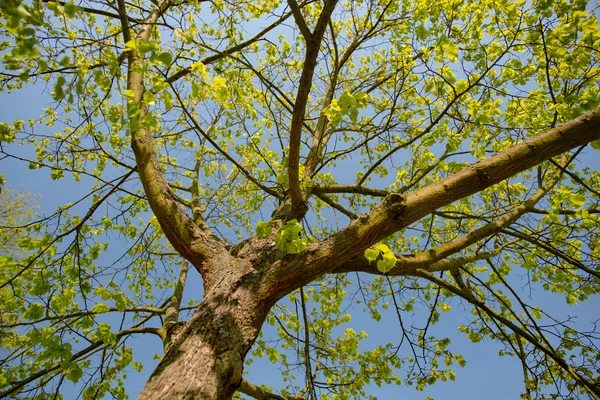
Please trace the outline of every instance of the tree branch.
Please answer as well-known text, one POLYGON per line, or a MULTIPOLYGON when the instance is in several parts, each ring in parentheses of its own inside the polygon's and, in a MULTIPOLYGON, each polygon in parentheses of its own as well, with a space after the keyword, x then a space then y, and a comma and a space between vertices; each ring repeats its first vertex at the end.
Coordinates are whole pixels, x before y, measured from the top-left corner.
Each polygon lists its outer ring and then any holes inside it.
POLYGON ((306 51, 303 68, 293 109, 292 119, 290 127, 289 154, 288 174, 289 188, 289 192, 291 203, 291 212, 287 219, 299 218, 305 215, 308 208, 304 201, 300 187, 299 164, 302 131, 308 98, 311 89, 313 77, 317 62, 320 46, 329 20, 338 0, 327 0, 324 6, 312 36, 312 40, 306 42, 306 51))
POLYGON ((245 394, 254 398, 258 400, 305 400, 305 398, 296 396, 290 397, 285 397, 272 393, 253 384, 244 378, 242 379, 238 392, 245 394))
MULTIPOLYGON (((509 226, 522 216, 533 208, 548 192, 559 181, 562 174, 562 168, 556 172, 546 187, 540 187, 530 198, 514 209, 503 216, 464 236, 459 237, 434 249, 427 249, 415 255, 405 256, 399 256, 397 264, 414 268, 423 268, 428 265, 435 263, 452 254, 454 254, 483 239, 492 235, 509 226)), ((569 164, 566 156, 564 157, 563 165, 569 164)))
POLYGON ((164 352, 166 353, 171 345, 173 336, 176 333, 174 329, 179 320, 179 313, 183 297, 183 293, 187 279, 187 276, 189 268, 189 264, 187 260, 184 260, 181 267, 180 274, 171 298, 169 306, 166 309, 165 316, 162 328, 164 334, 163 343, 164 352))
POLYGON ((288 4, 290 8, 294 18, 295 22, 304 38, 307 43, 312 42, 313 38, 313 34, 308 27, 304 18, 302 14, 299 6, 296 0, 288 0, 288 4))
POLYGON ((180 105, 186 116, 195 128, 215 149, 232 163, 245 177, 259 188, 268 194, 276 198, 281 198, 281 195, 275 190, 264 185, 250 174, 241 164, 226 151, 223 150, 198 123, 194 117, 189 111, 185 105, 179 94, 171 84, 171 86, 180 105))
POLYGON ((581 375, 568 363, 561 357, 557 353, 554 349, 542 343, 531 334, 491 308, 485 303, 477 298, 471 293, 458 288, 452 285, 430 273, 425 271, 420 271, 422 277, 459 296, 483 311, 492 319, 498 321, 510 329, 517 334, 524 338, 547 356, 553 360, 570 375, 571 375, 576 382, 588 391, 588 393, 596 400, 600 395, 600 387, 595 386, 581 375))
MULTIPOLYGON (((11 387, 1 392, 0 393, 0 398, 3 398, 17 391, 21 388, 30 383, 62 367, 62 363, 58 362, 46 368, 41 369, 37 372, 32 374, 28 377, 17 382, 11 383, 11 387)), ((115 333, 116 339, 129 335, 137 333, 151 333, 160 336, 157 328, 140 327, 138 328, 134 328, 128 329, 115 333)), ((102 346, 109 347, 101 340, 99 340, 82 350, 72 355, 71 361, 76 361, 87 355, 94 350, 102 346)))
POLYGON ((349 193, 366 195, 378 197, 384 197, 391 193, 385 190, 369 188, 364 187, 355 185, 323 185, 316 183, 315 184, 312 189, 312 192, 317 193, 349 193))
MULTIPOLYGON (((222 254, 228 254, 223 243, 212 238, 208 232, 203 232, 182 208, 173 193, 165 177, 160 164, 151 131, 144 124, 147 112, 147 106, 143 100, 145 85, 142 73, 145 62, 143 54, 133 50, 127 52, 128 65, 127 88, 133 95, 128 101, 127 108, 132 135, 131 144, 135 157, 141 182, 143 186, 150 206, 168 240, 179 253, 196 267, 203 277, 205 288, 210 288, 217 278, 207 262, 222 254)), ((140 27, 137 39, 149 40, 156 21, 170 6, 170 1, 166 0, 158 3, 150 15, 140 27)))
MULTIPOLYGON (((284 22, 293 13, 288 12, 279 19, 259 32, 253 37, 243 42, 217 53, 200 61, 205 65, 208 65, 240 51, 259 40, 266 34, 284 22)), ((191 71, 191 67, 187 67, 165 79, 165 82, 171 84, 190 73, 191 71)))
POLYGON ((347 209, 334 201, 326 195, 324 194, 316 194, 317 197, 325 203, 336 210, 340 211, 342 213, 347 216, 352 220, 357 219, 358 215, 347 209))
POLYGON ((512 147, 501 153, 467 167, 461 171, 406 195, 390 194, 380 204, 367 213, 352 221, 343 229, 336 234, 320 242, 309 245, 305 251, 296 255, 288 256, 277 272, 287 284, 280 287, 283 291, 288 292, 306 284, 324 273, 333 271, 343 263, 362 254, 367 247, 421 219, 439 208, 471 195, 535 166, 551 158, 600 138, 600 107, 571 121, 512 147))
MULTIPOLYGON (((108 11, 86 7, 80 6, 82 5, 77 5, 78 8, 87 13, 105 16, 117 19, 121 19, 121 15, 119 14, 112 13, 108 11)), ((43 3, 55 3, 59 4, 63 6, 69 3, 63 1, 53 0, 42 0, 43 3)), ((131 20, 139 24, 141 21, 128 17, 130 21, 131 20)))
POLYGON ((74 232, 79 231, 84 225, 93 215, 100 205, 106 200, 137 170, 135 167, 122 177, 117 184, 110 189, 105 195, 93 204, 88 211, 85 216, 83 216, 78 224, 67 231, 58 235, 53 239, 34 257, 18 272, 6 281, 0 284, 0 289, 1 289, 11 283, 36 263, 36 261, 58 241, 74 232))
POLYGON ((538 240, 534 238, 530 235, 525 234, 516 230, 509 229, 505 229, 501 231, 506 234, 526 241, 549 252, 551 254, 582 270, 590 275, 600 279, 600 272, 588 267, 580 261, 575 259, 567 254, 559 250, 548 244, 538 240))

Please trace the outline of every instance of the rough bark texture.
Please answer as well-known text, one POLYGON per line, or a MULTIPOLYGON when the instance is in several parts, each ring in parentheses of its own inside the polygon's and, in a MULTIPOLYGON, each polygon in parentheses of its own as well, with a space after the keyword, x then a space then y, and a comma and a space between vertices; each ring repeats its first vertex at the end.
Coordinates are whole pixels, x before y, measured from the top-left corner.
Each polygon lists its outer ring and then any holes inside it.
POLYGON ((592 112, 488 159, 474 164, 443 180, 406 195, 392 194, 385 198, 380 205, 351 223, 335 235, 323 241, 311 245, 302 253, 288 256, 276 249, 272 236, 265 239, 252 238, 232 256, 224 248, 211 255, 212 262, 207 266, 212 282, 203 301, 179 338, 172 346, 153 374, 140 395, 139 399, 229 399, 241 384, 244 358, 256 338, 271 306, 288 293, 310 282, 323 273, 329 273, 367 270, 371 268, 361 255, 365 248, 445 205, 486 188, 557 155, 600 138, 600 108, 592 112), (214 260, 225 261, 218 264, 214 260))
MULTIPOLYGON (((357 271, 378 272, 361 256, 367 247, 421 219, 439 208, 489 187, 555 156, 600 138, 600 108, 581 117, 520 144, 504 152, 472 165, 462 171, 416 191, 405 194, 392 193, 384 198, 380 205, 354 220, 336 234, 320 242, 312 244, 300 254, 286 255, 275 247, 274 234, 264 239, 253 237, 230 253, 222 242, 213 238, 202 222, 198 212, 192 220, 183 209, 169 187, 160 166, 150 131, 143 126, 146 107, 143 102, 144 86, 143 76, 139 72, 143 63, 143 56, 132 50, 128 55, 128 87, 134 94, 128 105, 132 120, 132 146, 136 159, 138 172, 150 205, 166 236, 175 249, 201 273, 205 288, 204 300, 159 364, 141 393, 139 399, 230 399, 241 384, 244 358, 255 340, 272 305, 281 298, 326 273, 357 271)), ((307 210, 299 183, 299 163, 301 139, 307 101, 322 38, 337 0, 327 0, 313 33, 307 26, 297 2, 290 0, 291 11, 306 41, 306 56, 292 115, 290 134, 289 174, 290 192, 284 203, 285 213, 280 218, 302 217, 307 210)), ((137 39, 148 40, 154 23, 172 3, 163 1, 139 29, 137 39)), ((126 17, 122 22, 125 40, 130 36, 126 17)), ((450 268, 448 263, 435 268, 450 268)), ((438 257, 425 260, 438 262, 438 257)), ((399 268, 398 274, 408 272, 399 268)))
POLYGON ((242 381, 243 362, 247 352, 257 336, 270 307, 264 303, 256 286, 258 282, 254 274, 240 275, 229 271, 206 295, 203 301, 177 340, 171 347, 150 378, 140 395, 140 399, 230 399, 242 381))

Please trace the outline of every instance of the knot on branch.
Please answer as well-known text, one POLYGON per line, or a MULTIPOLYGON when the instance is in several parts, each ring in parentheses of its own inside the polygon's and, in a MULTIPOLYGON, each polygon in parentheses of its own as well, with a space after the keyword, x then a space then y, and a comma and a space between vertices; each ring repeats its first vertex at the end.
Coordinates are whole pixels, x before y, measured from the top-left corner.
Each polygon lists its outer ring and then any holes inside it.
POLYGON ((405 196, 399 193, 390 193, 385 197, 384 202, 384 207, 391 211, 396 219, 401 219, 404 215, 406 211, 405 196))
POLYGON ((222 382, 227 386, 233 386, 237 388, 242 381, 243 363, 242 358, 239 352, 235 350, 228 350, 218 356, 216 366, 219 374, 228 377, 229 382, 222 382))
POLYGON ((480 182, 487 183, 490 179, 489 174, 488 176, 487 172, 480 168, 477 168, 476 171, 477 176, 480 182))

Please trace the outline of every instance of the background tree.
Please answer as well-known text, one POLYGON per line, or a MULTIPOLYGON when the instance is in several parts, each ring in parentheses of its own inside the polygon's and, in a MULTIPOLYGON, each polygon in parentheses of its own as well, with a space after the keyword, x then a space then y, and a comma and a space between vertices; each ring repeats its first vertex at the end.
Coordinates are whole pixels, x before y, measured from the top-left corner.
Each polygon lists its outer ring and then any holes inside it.
POLYGON ((595 325, 577 324, 544 307, 539 292, 559 293, 571 305, 597 296, 600 279, 598 228, 599 176, 584 146, 600 139, 598 60, 600 37, 594 8, 581 1, 326 1, 96 1, 4 0, 2 8, 2 89, 11 94, 31 85, 51 96, 51 104, 27 121, 17 120, 1 132, 3 161, 27 163, 30 169, 43 169, 63 187, 64 204, 29 227, 41 235, 18 243, 29 256, 17 262, 2 260, 0 286, 3 312, 0 396, 53 398, 74 383, 83 398, 125 397, 126 369, 141 369, 130 349, 141 334, 157 335, 166 353, 139 397, 143 399, 228 399, 237 391, 261 399, 267 392, 242 378, 248 351, 280 363, 287 386, 276 390, 286 397, 357 398, 368 395, 368 384, 406 383, 421 388, 456 376, 452 366, 466 362, 431 327, 454 306, 462 311, 459 328, 472 342, 493 339, 522 365, 524 398, 600 396, 598 336, 595 325), (369 332, 350 330, 348 304, 358 302, 376 320, 390 306, 400 322, 394 340, 364 353, 357 349, 369 332), (187 288, 200 303, 182 301, 191 266, 201 274, 204 287, 187 288), (265 321, 277 326, 279 342, 268 342, 258 336, 265 321))
POLYGON ((3 177, 0 175, 0 256, 9 257, 18 257, 24 255, 18 245, 23 236, 23 232, 27 230, 27 224, 33 220, 36 213, 35 211, 38 207, 35 196, 30 193, 20 190, 10 189, 3 185, 3 177))

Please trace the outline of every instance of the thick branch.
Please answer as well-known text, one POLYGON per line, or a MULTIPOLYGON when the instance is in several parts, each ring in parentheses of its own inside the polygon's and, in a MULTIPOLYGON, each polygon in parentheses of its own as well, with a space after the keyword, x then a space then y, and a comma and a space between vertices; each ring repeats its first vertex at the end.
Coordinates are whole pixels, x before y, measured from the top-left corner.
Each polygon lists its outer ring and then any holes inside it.
POLYGON ((299 178, 299 163, 302 131, 308 98, 311 89, 314 72, 317 64, 317 58, 322 40, 329 20, 338 0, 327 0, 324 6, 312 36, 312 40, 306 42, 306 51, 302 73, 300 78, 298 91, 293 109, 292 119, 290 129, 288 179, 289 177, 289 192, 292 205, 289 219, 302 217, 308 209, 302 197, 299 178))
POLYGON ((296 0, 288 0, 288 4, 292 12, 295 22, 304 38, 307 43, 312 42, 313 35, 310 31, 302 14, 299 6, 296 0))
MULTIPOLYGON (((447 258, 419 267, 414 264, 398 262, 394 268, 384 274, 376 268, 376 263, 370 262, 362 255, 357 256, 354 258, 341 264, 330 272, 334 273, 363 272, 376 275, 395 276, 420 276, 419 270, 425 270, 430 272, 451 271, 457 271, 458 268, 470 263, 481 260, 485 260, 497 256, 509 243, 487 252, 478 252, 452 258, 447 258)), ((400 260, 402 256, 397 256, 400 260)))
POLYGON ((166 309, 163 325, 163 331, 164 335, 163 340, 163 347, 166 354, 172 342, 173 335, 175 332, 175 328, 179 320, 179 313, 183 297, 183 293, 187 279, 187 275, 189 268, 189 264, 187 260, 184 260, 181 267, 180 274, 168 307, 166 309))
MULTIPOLYGON (((530 198, 520 205, 501 217, 471 232, 467 235, 459 237, 447 243, 441 245, 436 248, 425 250, 415 255, 407 256, 402 256, 398 258, 397 266, 409 266, 413 268, 422 268, 433 263, 435 263, 452 254, 454 254, 481 240, 494 234, 509 226, 535 206, 559 180, 562 174, 560 169, 545 187, 540 187, 530 198)), ((567 163, 566 156, 563 164, 567 163)))
POLYGON ((439 208, 480 191, 541 163, 551 158, 600 138, 600 107, 582 116, 487 159, 471 165, 463 170, 448 177, 404 196, 397 194, 388 195, 381 204, 360 217, 336 234, 321 242, 312 244, 301 254, 286 257, 285 263, 275 263, 274 267, 278 269, 276 274, 290 286, 282 285, 282 290, 293 290, 313 280, 317 276, 333 270, 342 263, 362 254, 367 247, 421 219, 439 208))
MULTIPOLYGON (((143 71, 145 62, 143 55, 136 51, 129 51, 127 55, 128 59, 128 71, 127 88, 133 93, 133 97, 128 100, 128 113, 132 135, 132 148, 134 152, 140 178, 150 206, 168 240, 178 252, 195 266, 204 278, 205 288, 212 286, 214 280, 207 262, 217 254, 223 254, 227 253, 224 245, 200 229, 182 208, 171 190, 162 170, 154 143, 151 131, 145 127, 144 121, 147 113, 147 105, 143 102, 144 86, 143 71)), ((170 6, 169 0, 159 3, 140 28, 137 39, 149 40, 156 21, 170 6)))

